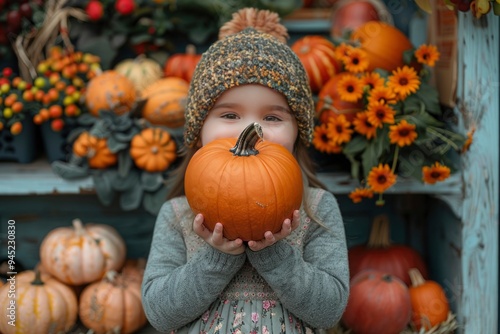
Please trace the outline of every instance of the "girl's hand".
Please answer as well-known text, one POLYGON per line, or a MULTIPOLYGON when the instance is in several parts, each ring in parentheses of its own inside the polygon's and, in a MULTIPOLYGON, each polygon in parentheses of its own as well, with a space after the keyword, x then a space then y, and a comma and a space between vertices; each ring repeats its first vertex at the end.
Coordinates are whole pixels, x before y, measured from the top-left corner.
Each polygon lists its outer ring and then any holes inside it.
POLYGON ((299 210, 295 210, 293 214, 292 221, 288 218, 284 221, 282 225, 282 229, 278 232, 274 234, 270 231, 265 232, 263 240, 257 241, 248 241, 248 247, 253 251, 259 251, 263 249, 272 245, 278 241, 287 237, 299 226, 300 220, 300 215, 299 210))
POLYGON ((229 240, 223 237, 223 225, 220 223, 216 223, 213 233, 203 224, 204 218, 202 214, 197 214, 194 220, 193 225, 193 229, 195 233, 199 236, 206 242, 214 248, 224 253, 234 255, 238 255, 244 253, 245 247, 241 239, 229 240))

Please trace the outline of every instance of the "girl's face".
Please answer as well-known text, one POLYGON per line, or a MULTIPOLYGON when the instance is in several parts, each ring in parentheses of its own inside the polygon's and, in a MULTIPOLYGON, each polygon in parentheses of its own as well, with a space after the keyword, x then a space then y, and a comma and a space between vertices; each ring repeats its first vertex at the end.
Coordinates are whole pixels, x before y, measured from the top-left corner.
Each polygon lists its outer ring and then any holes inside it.
POLYGON ((203 126, 201 130, 201 145, 203 146, 216 139, 225 138, 238 137, 245 127, 254 122, 259 123, 262 127, 264 135, 264 140, 283 145, 291 153, 293 153, 294 144, 298 135, 298 129, 296 119, 291 113, 290 109, 284 96, 270 88, 260 85, 254 84, 250 84, 232 88, 222 94, 218 99, 206 118, 203 126))

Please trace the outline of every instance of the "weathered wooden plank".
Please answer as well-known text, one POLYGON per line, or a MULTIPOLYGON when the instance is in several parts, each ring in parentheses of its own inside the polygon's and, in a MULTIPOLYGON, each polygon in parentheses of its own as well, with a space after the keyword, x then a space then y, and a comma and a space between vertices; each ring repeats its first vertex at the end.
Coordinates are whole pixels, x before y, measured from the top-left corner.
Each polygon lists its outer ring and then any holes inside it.
POLYGON ((463 116, 464 124, 466 128, 476 127, 474 141, 469 152, 463 156, 464 199, 460 216, 462 223, 461 238, 462 236, 461 271, 463 290, 458 309, 463 333, 498 333, 498 245, 499 237, 498 220, 499 186, 498 182, 499 160, 499 92, 500 88, 499 63, 499 17, 491 14, 485 15, 478 21, 469 13, 459 13, 459 45, 457 101, 457 109, 463 116))

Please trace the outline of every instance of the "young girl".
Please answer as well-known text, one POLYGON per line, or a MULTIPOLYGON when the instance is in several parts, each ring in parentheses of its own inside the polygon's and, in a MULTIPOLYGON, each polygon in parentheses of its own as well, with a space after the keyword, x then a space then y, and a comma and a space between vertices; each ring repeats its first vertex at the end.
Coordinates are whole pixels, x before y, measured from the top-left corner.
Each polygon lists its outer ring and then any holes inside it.
POLYGON ((163 333, 314 333, 317 329, 333 327, 341 317, 348 298, 349 280, 346 242, 341 215, 336 201, 332 194, 326 191, 314 174, 307 148, 312 138, 314 106, 307 76, 299 59, 286 44, 286 30, 275 13, 244 8, 233 16, 233 20, 221 28, 220 38, 203 55, 192 79, 186 110, 186 121, 184 137, 186 149, 183 161, 175 176, 172 194, 161 210, 157 219, 143 283, 143 305, 150 324, 163 333), (280 144, 294 154, 303 170, 304 180, 304 197, 302 207, 293 213, 293 220, 285 219, 279 233, 266 232, 263 239, 244 242, 240 239, 228 240, 223 237, 223 226, 219 222, 211 232, 204 226, 202 213, 194 216, 184 195, 183 178, 188 162, 198 148, 218 138, 237 137, 245 127, 255 121, 262 126, 265 140, 280 144))

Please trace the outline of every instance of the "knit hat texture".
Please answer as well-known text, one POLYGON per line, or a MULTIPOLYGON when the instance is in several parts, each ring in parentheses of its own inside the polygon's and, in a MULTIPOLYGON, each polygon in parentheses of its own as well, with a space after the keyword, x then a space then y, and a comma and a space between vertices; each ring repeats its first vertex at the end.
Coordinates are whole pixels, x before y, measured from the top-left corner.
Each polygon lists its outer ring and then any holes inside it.
POLYGON ((233 87, 249 84, 260 84, 271 88, 284 95, 293 114, 297 121, 300 139, 308 146, 312 140, 314 109, 314 105, 307 75, 299 58, 283 40, 282 36, 274 36, 266 31, 278 30, 286 32, 286 28, 277 22, 277 14, 267 11, 259 11, 252 8, 246 8, 233 15, 233 20, 227 23, 234 25, 235 19, 241 26, 241 17, 245 16, 249 22, 256 22, 247 18, 253 15, 268 24, 266 28, 250 26, 231 34, 224 35, 209 48, 202 56, 196 68, 191 82, 187 100, 185 115, 186 121, 184 131, 184 138, 186 146, 193 147, 199 138, 201 128, 208 113, 222 93, 233 87), (270 23, 275 27, 269 27, 270 23))

